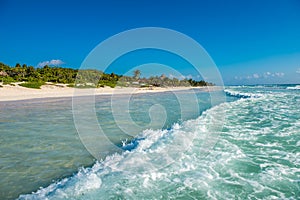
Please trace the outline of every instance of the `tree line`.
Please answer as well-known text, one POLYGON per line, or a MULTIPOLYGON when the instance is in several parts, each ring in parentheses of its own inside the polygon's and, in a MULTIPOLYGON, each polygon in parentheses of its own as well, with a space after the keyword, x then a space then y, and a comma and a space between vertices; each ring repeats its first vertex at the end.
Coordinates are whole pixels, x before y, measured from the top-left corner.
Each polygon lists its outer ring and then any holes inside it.
POLYGON ((102 87, 106 86, 113 87, 117 86, 126 87, 167 87, 190 86, 209 86, 214 84, 208 83, 202 80, 198 81, 191 79, 187 79, 169 78, 164 75, 158 76, 152 76, 148 78, 141 78, 141 70, 135 70, 132 76, 124 76, 113 73, 105 73, 101 71, 94 69, 87 69, 81 70, 69 68, 57 67, 58 66, 52 67, 46 65, 40 68, 36 68, 32 66, 28 66, 25 64, 22 65, 18 63, 13 67, 11 67, 3 63, 0 63, 0 81, 3 84, 11 84, 14 82, 25 82, 18 85, 27 87, 38 88, 47 82, 53 83, 54 84, 59 83, 66 84, 70 87, 102 87))

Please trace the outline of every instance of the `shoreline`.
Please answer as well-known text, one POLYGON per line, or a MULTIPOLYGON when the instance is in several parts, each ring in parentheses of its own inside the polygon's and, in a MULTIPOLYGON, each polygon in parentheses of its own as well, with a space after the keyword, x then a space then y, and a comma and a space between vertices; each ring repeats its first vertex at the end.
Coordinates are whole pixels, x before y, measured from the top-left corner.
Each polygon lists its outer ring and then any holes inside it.
POLYGON ((97 96, 101 95, 130 94, 140 94, 151 93, 170 92, 181 91, 195 89, 199 89, 205 91, 214 91, 222 88, 217 86, 199 87, 171 87, 165 88, 161 87, 145 88, 139 88, 125 87, 121 88, 119 87, 113 88, 107 87, 101 88, 79 89, 68 87, 62 83, 58 85, 45 85, 41 86, 41 89, 35 89, 23 87, 16 85, 15 86, 9 85, 1 85, 4 86, 0 88, 0 102, 18 101, 25 100, 37 99, 54 98, 73 97, 74 95, 79 96, 86 96, 93 95, 97 96))

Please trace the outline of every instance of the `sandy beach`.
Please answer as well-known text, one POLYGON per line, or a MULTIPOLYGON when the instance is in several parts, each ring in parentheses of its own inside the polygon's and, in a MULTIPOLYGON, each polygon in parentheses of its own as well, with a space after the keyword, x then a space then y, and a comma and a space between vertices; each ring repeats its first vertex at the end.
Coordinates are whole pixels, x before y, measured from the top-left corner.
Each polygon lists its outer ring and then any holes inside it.
MULTIPOLYGON (((99 95, 122 94, 129 94, 144 93, 163 92, 172 91, 189 90, 193 87, 174 87, 164 88, 160 87, 146 88, 129 88, 125 87, 121 88, 122 87, 110 88, 110 87, 90 89, 76 89, 68 87, 63 84, 52 85, 50 84, 41 86, 41 89, 34 89, 22 87, 16 84, 15 86, 9 85, 3 85, 0 88, 0 101, 12 101, 34 99, 40 98, 63 97, 71 97, 75 95, 79 96, 94 95, 99 95)), ((202 89, 205 91, 215 89, 215 87, 204 87, 200 89, 202 89)))

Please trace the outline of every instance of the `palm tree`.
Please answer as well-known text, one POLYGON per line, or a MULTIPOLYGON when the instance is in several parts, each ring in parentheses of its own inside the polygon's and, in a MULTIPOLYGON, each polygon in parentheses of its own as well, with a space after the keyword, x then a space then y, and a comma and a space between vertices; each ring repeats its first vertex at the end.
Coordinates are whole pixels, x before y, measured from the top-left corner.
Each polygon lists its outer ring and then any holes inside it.
POLYGON ((133 78, 137 80, 140 78, 141 72, 141 71, 137 69, 137 70, 134 71, 134 75, 133 78))

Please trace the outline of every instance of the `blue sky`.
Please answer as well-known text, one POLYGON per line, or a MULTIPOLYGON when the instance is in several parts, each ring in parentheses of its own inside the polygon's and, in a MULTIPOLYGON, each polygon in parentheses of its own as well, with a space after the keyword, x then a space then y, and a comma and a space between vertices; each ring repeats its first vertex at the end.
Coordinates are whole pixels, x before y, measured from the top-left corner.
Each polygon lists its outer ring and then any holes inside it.
MULTIPOLYGON (((201 44, 210 55, 218 67, 226 84, 286 83, 300 83, 300 0, 252 0, 247 1, 219 0, 203 1, 199 0, 171 1, 154 0, 150 1, 143 0, 117 1, 66 1, 0 0, 0 61, 13 66, 17 63, 24 63, 35 66, 39 64, 52 63, 67 67, 78 68, 91 50, 102 41, 118 33, 129 29, 148 26, 169 28, 186 34, 201 44)), ((186 76, 194 75, 186 69, 186 76)))

